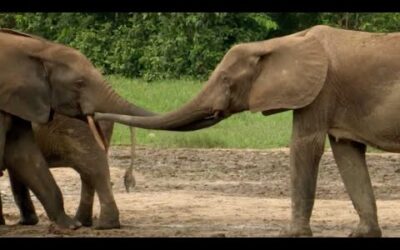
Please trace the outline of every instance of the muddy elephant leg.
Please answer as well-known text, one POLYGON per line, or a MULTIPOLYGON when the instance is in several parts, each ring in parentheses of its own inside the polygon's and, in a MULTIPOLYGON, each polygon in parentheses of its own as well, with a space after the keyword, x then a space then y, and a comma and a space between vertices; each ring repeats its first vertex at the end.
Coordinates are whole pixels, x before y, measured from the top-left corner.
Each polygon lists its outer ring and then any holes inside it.
MULTIPOLYGON (((312 231, 310 225, 310 219, 314 204, 316 187, 319 163, 324 150, 326 134, 326 130, 321 129, 322 126, 315 123, 310 123, 311 118, 303 115, 296 115, 295 111, 293 119, 293 128, 290 149, 290 168, 291 190, 291 221, 289 227, 280 232, 284 236, 298 237, 299 236, 312 236, 312 231)), ((313 121, 317 119, 312 117, 313 121)), ((308 113, 312 115, 314 113, 308 113)))
POLYGON ((5 225, 5 221, 3 213, 2 201, 1 194, 0 195, 0 225, 5 225))
POLYGON ((28 188, 15 177, 14 174, 15 174, 13 169, 12 168, 9 172, 11 186, 14 198, 15 201, 20 211, 20 217, 21 217, 18 223, 18 224, 25 225, 35 225, 37 224, 39 220, 35 211, 34 205, 33 205, 28 188))
MULTIPOLYGON (((8 130, 7 126, 6 115, 2 112, 0 110, 0 172, 3 168, 4 170, 4 155, 5 145, 7 130, 8 130)), ((0 199, 0 225, 5 225, 5 220, 3 214, 2 203, 1 196, 0 199)))
POLYGON ((4 154, 6 138, 7 133, 11 125, 11 120, 10 116, 1 111, 0 112, 0 170, 4 170, 5 169, 4 164, 4 154))
POLYGON ((330 142, 335 160, 337 164, 346 189, 359 216, 360 220, 357 228, 349 235, 355 237, 381 237, 382 233, 378 223, 376 201, 367 167, 365 156, 366 146, 363 144, 351 141, 345 140, 336 141, 333 137, 329 136, 330 142))
POLYGON ((75 216, 75 220, 76 219, 81 222, 83 226, 89 227, 92 226, 93 222, 92 216, 93 214, 93 207, 95 191, 93 186, 92 184, 86 176, 86 178, 81 176, 81 197, 79 206, 75 216))
POLYGON ((95 189, 99 198, 101 208, 98 222, 95 229, 103 229, 120 228, 119 216, 119 212, 112 192, 112 188, 110 178, 110 173, 107 165, 100 169, 99 174, 93 176, 93 181, 95 189))
POLYGON ((98 151, 94 150, 88 155, 76 154, 81 160, 79 164, 77 159, 71 159, 77 163, 74 168, 81 176, 82 184, 81 197, 81 201, 75 218, 87 225, 92 221, 92 215, 94 192, 96 192, 98 196, 100 205, 100 215, 95 227, 97 229, 105 229, 120 228, 119 213, 112 191, 109 167, 106 154, 99 149, 98 151))
POLYGON ((53 177, 43 156, 34 140, 32 128, 30 123, 17 118, 13 120, 13 124, 11 129, 7 136, 7 144, 5 150, 5 162, 10 172, 12 172, 14 177, 31 189, 43 205, 50 220, 55 222, 59 227, 75 229, 79 227, 80 223, 72 219, 66 215, 64 210, 62 194, 53 177))

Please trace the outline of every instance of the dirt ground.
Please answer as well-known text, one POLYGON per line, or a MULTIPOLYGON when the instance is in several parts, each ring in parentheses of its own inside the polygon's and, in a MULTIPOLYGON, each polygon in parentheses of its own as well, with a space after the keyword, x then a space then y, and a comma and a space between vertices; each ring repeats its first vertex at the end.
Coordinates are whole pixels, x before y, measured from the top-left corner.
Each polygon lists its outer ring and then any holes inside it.
MULTIPOLYGON (((138 184, 130 193, 126 192, 123 185, 123 173, 130 163, 129 147, 113 147, 110 152, 111 175, 116 202, 120 210, 121 229, 100 231, 89 228, 81 228, 75 231, 67 230, 54 230, 39 202, 33 197, 40 221, 37 226, 20 226, 15 224, 20 216, 12 198, 7 172, 0 180, 0 187, 7 226, 0 226, 0 236, 12 237, 29 236, 64 237, 76 236, 81 237, 269 237, 277 237, 281 228, 288 224, 290 216, 289 177, 289 153, 287 149, 273 150, 177 149, 164 149, 138 148, 135 163, 135 176, 138 184)), ((358 217, 346 193, 331 153, 327 151, 322 158, 317 187, 317 199, 314 207, 311 225, 315 236, 320 237, 346 237, 358 222, 358 217)), ((400 155, 394 154, 368 153, 367 160, 377 200, 379 221, 382 228, 384 237, 400 237, 400 155)), ((80 195, 80 179, 78 174, 68 167, 51 170, 63 192, 67 213, 73 215, 77 208, 80 195)), ((99 205, 96 197, 94 215, 98 217, 99 205)))

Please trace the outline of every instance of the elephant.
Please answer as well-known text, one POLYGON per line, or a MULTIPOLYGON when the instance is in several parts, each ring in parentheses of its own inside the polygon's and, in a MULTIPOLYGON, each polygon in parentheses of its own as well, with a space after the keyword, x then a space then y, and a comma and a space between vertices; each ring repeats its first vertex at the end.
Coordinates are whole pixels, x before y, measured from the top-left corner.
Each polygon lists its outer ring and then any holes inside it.
MULTIPOLYGON (((84 226, 92 226, 92 213, 95 190, 99 194, 101 207, 106 207, 111 211, 115 211, 116 204, 112 192, 110 182, 109 166, 107 160, 107 152, 103 151, 97 144, 92 136, 88 125, 83 121, 58 114, 55 114, 53 120, 46 124, 34 124, 33 127, 35 138, 43 155, 49 167, 52 168, 70 166, 80 174, 81 178, 81 197, 80 204, 76 213, 75 218, 84 226)), ((18 224, 25 225, 34 225, 38 223, 38 219, 28 191, 25 186, 20 184, 14 176, 10 174, 10 181, 17 206, 19 207, 21 218, 18 224)), ((135 143, 134 128, 131 128, 131 166, 125 171, 124 182, 127 191, 135 185, 135 179, 133 175, 133 163, 135 143)), ((120 224, 118 214, 113 214, 107 218, 101 217, 96 227, 98 229, 120 228, 120 224)), ((100 128, 105 137, 107 144, 109 145, 113 130, 114 122, 103 121, 99 122, 100 128)), ((5 224, 4 216, 0 212, 0 224, 5 224)))
MULTIPOLYGON (((99 124, 92 119, 95 111, 141 116, 153 115, 154 114, 129 102, 116 93, 106 81, 100 72, 82 53, 71 47, 47 40, 41 37, 9 29, 0 29, 0 158, 1 170, 6 168, 13 180, 18 180, 13 187, 24 193, 29 188, 41 202, 50 220, 62 228, 78 229, 82 224, 77 220, 72 218, 65 213, 62 195, 50 171, 47 163, 35 139, 32 123, 44 125, 54 119, 55 114, 64 115, 85 122, 102 150, 106 151, 107 143, 104 135, 99 128, 99 124)), ((96 188, 103 204, 110 204, 101 208, 99 219, 102 223, 101 228, 113 228, 117 226, 118 216, 117 208, 105 193, 96 188)), ((111 190, 109 179, 107 181, 108 187, 97 187, 103 189, 111 190)), ((97 157, 105 157, 104 153, 97 157)))
POLYGON ((212 73, 200 92, 187 103, 177 110, 150 117, 139 117, 109 113, 95 113, 95 120, 109 120, 136 127, 165 130, 188 130, 188 125, 193 129, 200 129, 212 126, 234 114, 245 111, 260 112, 266 116, 285 111, 291 111, 293 115, 290 149, 290 168, 291 216, 290 223, 280 231, 284 236, 312 236, 310 221, 314 203, 319 164, 328 137, 334 157, 347 192, 359 217, 359 222, 349 235, 355 237, 381 237, 382 231, 378 222, 376 201, 366 162, 366 147, 371 146, 385 151, 400 152, 400 120, 398 113, 400 106, 400 33, 374 33, 342 29, 323 25, 317 25, 290 35, 259 41, 237 44, 230 48, 212 73))

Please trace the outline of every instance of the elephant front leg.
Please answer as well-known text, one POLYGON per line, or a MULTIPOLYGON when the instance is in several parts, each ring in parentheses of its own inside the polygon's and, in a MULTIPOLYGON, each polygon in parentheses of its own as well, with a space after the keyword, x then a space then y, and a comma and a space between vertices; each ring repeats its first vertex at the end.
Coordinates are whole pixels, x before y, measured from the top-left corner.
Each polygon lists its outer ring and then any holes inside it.
POLYGON ((40 150, 35 142, 32 129, 30 123, 16 118, 13 120, 13 124, 7 136, 7 144, 5 150, 5 162, 9 171, 13 176, 26 185, 35 194, 42 204, 50 220, 55 222, 59 227, 66 228, 75 229, 79 227, 80 223, 72 219, 65 214, 62 195, 60 190, 56 183, 40 150))
POLYGON ((33 205, 28 188, 22 183, 14 176, 13 170, 9 171, 10 181, 14 198, 15 201, 20 211, 20 217, 21 217, 18 223, 18 224, 23 225, 35 225, 37 224, 39 220, 35 211, 34 205, 33 205))
POLYGON ((95 189, 99 198, 101 209, 99 219, 95 229, 105 229, 120 228, 119 216, 119 212, 113 195, 112 190, 109 171, 107 168, 99 174, 94 176, 94 181, 93 179, 95 189))
POLYGON ((7 133, 11 122, 11 118, 5 113, 1 111, 0 112, 0 171, 4 170, 5 169, 4 162, 4 154, 6 139, 7 133))
POLYGON ((346 189, 359 216, 360 220, 358 227, 349 235, 353 237, 381 237, 382 233, 378 223, 376 202, 371 182, 366 163, 365 156, 366 146, 363 144, 351 141, 345 140, 336 141, 332 136, 329 136, 330 142, 335 160, 337 164, 346 189))
POLYGON ((1 194, 0 195, 0 225, 5 225, 5 221, 3 213, 2 201, 1 194))
POLYGON ((120 228, 119 213, 116 203, 113 196, 111 184, 109 167, 106 154, 97 147, 86 154, 81 154, 77 153, 72 155, 74 157, 69 160, 75 163, 73 167, 81 176, 82 186, 80 203, 75 218, 81 222, 85 226, 92 226, 92 218, 94 194, 95 191, 98 195, 100 206, 100 214, 97 222, 95 226, 96 229, 107 229, 120 228))
MULTIPOLYGON (((11 118, 5 113, 1 111, 0 112, 0 173, 2 176, 2 171, 6 168, 4 164, 4 155, 7 132, 11 124, 11 118)), ((0 225, 5 225, 5 221, 3 213, 2 202, 1 195, 0 198, 0 225)))
POLYGON ((287 228, 282 232, 282 236, 298 237, 301 236, 312 236, 312 231, 310 225, 310 219, 314 203, 318 170, 319 162, 324 151, 325 133, 315 133, 301 136, 294 130, 290 151, 291 186, 291 222, 288 228, 287 228))
POLYGON ((76 219, 81 222, 83 226, 89 227, 92 226, 93 222, 92 215, 93 211, 93 207, 94 197, 95 191, 93 186, 88 179, 81 176, 81 185, 82 183, 81 192, 81 197, 79 206, 75 216, 75 220, 76 219))

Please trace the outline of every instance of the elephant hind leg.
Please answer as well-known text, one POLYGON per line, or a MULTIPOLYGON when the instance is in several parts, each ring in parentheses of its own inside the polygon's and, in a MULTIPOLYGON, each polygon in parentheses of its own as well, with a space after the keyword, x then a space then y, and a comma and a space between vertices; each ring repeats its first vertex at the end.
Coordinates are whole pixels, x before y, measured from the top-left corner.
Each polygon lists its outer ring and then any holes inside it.
POLYGON ((332 148, 333 154, 346 189, 359 216, 360 220, 358 227, 349 235, 353 237, 381 237, 382 233, 378 223, 376 202, 370 178, 368 171, 365 157, 366 147, 365 145, 357 142, 346 140, 337 141, 331 136, 329 136, 330 143, 332 148))

